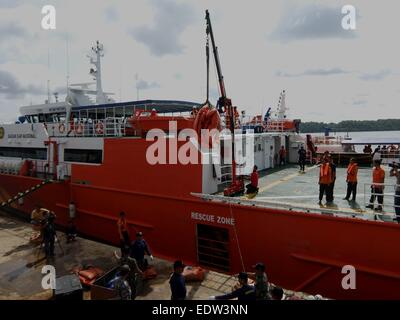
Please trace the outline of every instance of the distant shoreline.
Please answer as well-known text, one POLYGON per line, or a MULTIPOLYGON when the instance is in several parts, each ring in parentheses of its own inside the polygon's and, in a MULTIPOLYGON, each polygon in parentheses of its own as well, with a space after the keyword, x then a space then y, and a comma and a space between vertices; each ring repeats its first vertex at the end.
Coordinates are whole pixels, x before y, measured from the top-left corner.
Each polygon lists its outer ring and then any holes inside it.
MULTIPOLYGON (((400 127, 399 129, 389 129, 391 130, 386 129, 382 129, 364 130, 347 130, 343 129, 335 130, 331 130, 330 133, 335 133, 340 132, 344 133, 345 132, 351 133, 349 132, 389 132, 400 131, 400 127)), ((312 131, 314 132, 308 131, 304 131, 300 130, 300 133, 304 134, 307 133, 324 133, 325 131, 326 130, 320 131, 312 131)))
POLYGON ((300 123, 300 131, 303 133, 322 133, 328 130, 331 132, 361 132, 384 131, 400 131, 400 119, 380 119, 378 120, 347 120, 336 123, 312 122, 306 122, 300 123))

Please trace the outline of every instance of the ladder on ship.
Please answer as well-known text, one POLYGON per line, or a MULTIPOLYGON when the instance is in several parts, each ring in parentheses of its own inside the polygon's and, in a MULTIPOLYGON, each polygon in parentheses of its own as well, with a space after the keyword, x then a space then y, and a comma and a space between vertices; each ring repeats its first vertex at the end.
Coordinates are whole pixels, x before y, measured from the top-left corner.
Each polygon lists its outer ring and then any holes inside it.
POLYGON ((35 185, 28 189, 23 192, 19 192, 18 194, 13 197, 9 198, 8 200, 3 202, 0 204, 0 208, 4 208, 4 207, 8 206, 14 202, 40 189, 46 185, 51 183, 54 181, 47 179, 36 185, 35 185))

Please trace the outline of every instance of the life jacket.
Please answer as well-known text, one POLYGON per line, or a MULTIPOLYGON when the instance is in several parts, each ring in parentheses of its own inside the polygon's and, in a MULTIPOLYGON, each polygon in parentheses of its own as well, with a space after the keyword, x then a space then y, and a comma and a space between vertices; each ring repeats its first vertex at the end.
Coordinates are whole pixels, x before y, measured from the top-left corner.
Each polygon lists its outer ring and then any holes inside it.
POLYGON ((375 187, 379 187, 383 188, 384 187, 379 184, 383 184, 384 183, 385 175, 385 171, 381 168, 374 168, 373 171, 373 186, 375 187))
POLYGON ((357 182, 358 165, 355 163, 353 164, 349 164, 348 168, 347 169, 347 182, 353 182, 351 183, 357 182))
POLYGON ((332 169, 329 163, 325 163, 320 166, 320 176, 319 183, 322 184, 328 184, 332 183, 332 169))

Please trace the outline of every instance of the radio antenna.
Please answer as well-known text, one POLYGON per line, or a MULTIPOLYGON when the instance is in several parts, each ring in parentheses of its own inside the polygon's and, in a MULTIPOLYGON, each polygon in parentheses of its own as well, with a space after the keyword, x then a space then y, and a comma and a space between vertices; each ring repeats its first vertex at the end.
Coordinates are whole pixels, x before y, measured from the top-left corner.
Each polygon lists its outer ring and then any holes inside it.
POLYGON ((50 49, 48 49, 48 71, 47 88, 47 103, 49 104, 51 103, 50 88, 50 49))
POLYGON ((67 34, 66 39, 66 83, 67 95, 68 93, 69 83, 70 71, 69 54, 69 39, 67 34))

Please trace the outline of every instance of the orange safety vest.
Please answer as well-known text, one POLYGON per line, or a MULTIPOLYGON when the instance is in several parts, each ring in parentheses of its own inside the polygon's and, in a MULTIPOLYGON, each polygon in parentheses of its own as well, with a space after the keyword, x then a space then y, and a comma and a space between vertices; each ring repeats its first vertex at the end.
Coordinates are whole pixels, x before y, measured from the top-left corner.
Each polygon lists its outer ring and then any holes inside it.
POLYGON ((347 169, 347 182, 357 182, 358 165, 355 163, 353 164, 349 164, 348 168, 347 169))
POLYGON ((375 187, 379 187, 383 188, 384 187, 378 184, 384 184, 385 175, 385 171, 381 168, 374 168, 373 171, 373 186, 375 187))
POLYGON ((127 230, 127 224, 126 219, 122 219, 120 218, 117 223, 118 227, 119 234, 122 239, 123 233, 124 232, 128 231, 127 230))
POLYGON ((328 184, 332 183, 332 169, 329 163, 325 163, 320 166, 320 176, 319 183, 322 184, 328 184))

